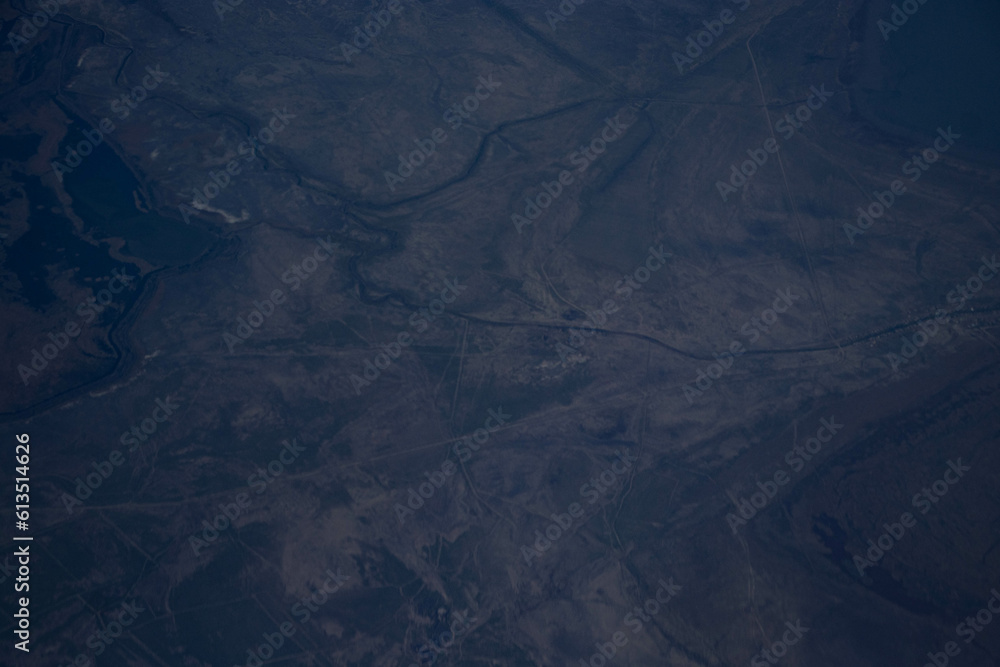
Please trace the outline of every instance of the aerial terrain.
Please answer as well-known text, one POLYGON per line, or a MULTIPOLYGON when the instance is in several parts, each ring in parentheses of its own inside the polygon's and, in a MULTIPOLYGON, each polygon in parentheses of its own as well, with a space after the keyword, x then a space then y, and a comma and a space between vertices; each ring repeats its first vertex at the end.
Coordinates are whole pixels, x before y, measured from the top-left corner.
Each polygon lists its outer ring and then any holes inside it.
POLYGON ((0 8, 0 275, 2 523, 0 664, 33 667, 427 667, 1000 666, 1000 126, 1000 4, 986 0, 367 0, 204 0, 200 2, 19 0, 0 8))

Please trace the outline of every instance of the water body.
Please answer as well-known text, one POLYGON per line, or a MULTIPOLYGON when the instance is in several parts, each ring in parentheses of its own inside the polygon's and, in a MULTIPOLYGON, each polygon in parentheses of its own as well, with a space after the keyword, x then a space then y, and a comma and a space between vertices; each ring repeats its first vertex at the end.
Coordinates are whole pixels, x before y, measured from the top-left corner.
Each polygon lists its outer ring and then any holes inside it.
MULTIPOLYGON (((133 174, 106 142, 102 142, 71 172, 64 175, 63 186, 73 199, 74 211, 85 221, 86 230, 96 238, 119 238, 126 241, 122 253, 145 259, 153 265, 177 266, 189 263, 204 253, 212 244, 213 236, 204 230, 184 223, 180 218, 170 219, 153 212, 143 212, 137 205, 137 199, 146 210, 149 204, 143 200, 139 183, 133 174)), ((60 159, 65 156, 69 147, 75 146, 84 139, 82 130, 91 128, 80 118, 72 116, 75 123, 59 150, 60 159)))
MULTIPOLYGON (((155 265, 180 265, 194 260, 209 248, 213 237, 205 231, 153 213, 144 213, 135 205, 140 183, 106 143, 102 143, 75 169, 64 176, 64 188, 74 198, 73 209, 84 222, 85 231, 98 240, 117 238, 125 239, 124 253, 145 259, 155 265)), ((93 244, 81 239, 53 191, 38 177, 16 172, 10 177, 21 185, 29 202, 29 231, 8 245, 5 267, 15 273, 21 286, 18 297, 33 308, 41 310, 58 300, 49 285, 51 267, 73 270, 80 285, 91 285, 108 279, 113 269, 123 266, 111 257, 109 243, 93 244)), ((17 158, 27 159, 37 148, 39 136, 34 135, 6 139, 3 145, 17 158)), ((67 148, 83 140, 82 129, 91 129, 80 119, 74 117, 75 123, 59 152, 64 157, 67 148)))
MULTIPOLYGON (((872 61, 862 90, 856 91, 862 96, 866 114, 890 125, 927 136, 934 134, 936 128, 951 126, 963 136, 955 147, 960 151, 1000 153, 1000 126, 993 122, 1000 99, 1000 54, 1000 4, 994 0, 927 0, 898 30, 888 32, 887 42, 877 26, 878 19, 890 20, 892 2, 873 2, 867 18, 867 52, 872 61)), ((898 7, 902 0, 894 0, 898 7)))
MULTIPOLYGON (((64 176, 63 186, 73 199, 72 209, 82 221, 85 235, 81 235, 52 186, 50 176, 42 177, 15 171, 8 177, 20 185, 27 203, 29 229, 22 235, 5 243, 3 267, 15 275, 18 283, 17 290, 10 297, 39 312, 66 308, 66 317, 75 318, 76 303, 65 303, 58 291, 67 279, 79 286, 97 291, 105 287, 115 268, 138 276, 138 267, 112 257, 112 244, 124 240, 123 254, 142 258, 159 267, 182 266, 204 256, 216 239, 207 231, 149 212, 137 179, 111 148, 102 142, 76 169, 64 176)), ((102 347, 120 361, 129 355, 113 339, 123 320, 112 321, 118 311, 107 310, 95 326, 107 326, 111 343, 102 347)), ((6 142, 3 146, 15 156, 27 159, 37 148, 37 139, 29 135, 6 142)), ((67 147, 83 141, 83 129, 90 129, 81 119, 74 117, 74 124, 59 152, 60 157, 65 155, 67 147)), ((128 313, 141 294, 141 288, 121 293, 116 301, 128 313)), ((111 367, 93 372, 107 373, 111 367)))
POLYGON ((41 310, 59 300, 49 287, 51 266, 56 271, 67 269, 75 270, 75 279, 82 285, 94 285, 98 281, 106 281, 114 268, 122 268, 121 264, 109 256, 109 248, 96 246, 79 238, 70 219, 61 212, 61 204, 52 190, 44 185, 39 177, 14 173, 11 178, 20 183, 30 203, 29 230, 8 246, 5 267, 16 275, 21 287, 17 296, 34 309, 41 310))
POLYGON ((0 137, 0 154, 10 159, 22 162, 28 161, 37 151, 42 139, 41 135, 35 134, 24 134, 26 135, 6 136, 0 137))

